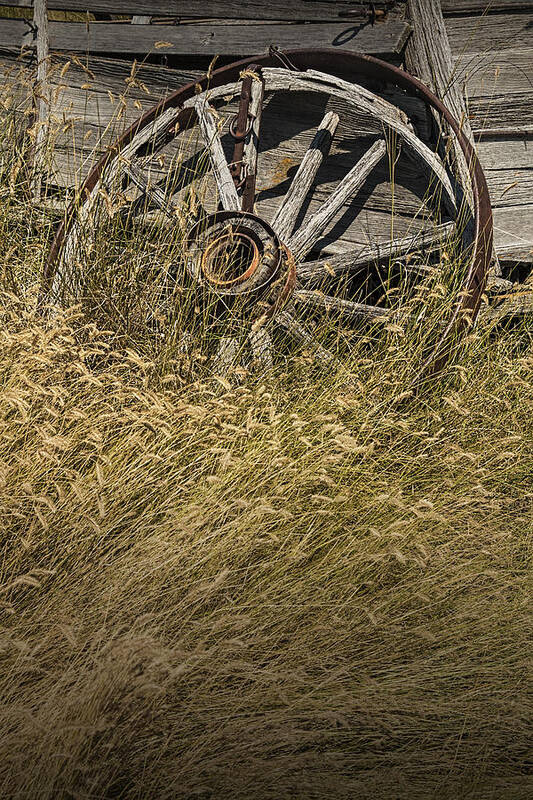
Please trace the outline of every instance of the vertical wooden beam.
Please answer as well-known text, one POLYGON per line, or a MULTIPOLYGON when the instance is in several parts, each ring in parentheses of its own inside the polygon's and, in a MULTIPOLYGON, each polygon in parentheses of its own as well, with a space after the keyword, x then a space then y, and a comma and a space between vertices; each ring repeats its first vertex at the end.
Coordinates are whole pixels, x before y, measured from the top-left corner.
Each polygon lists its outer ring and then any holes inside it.
POLYGON ((427 84, 447 106, 459 122, 465 135, 472 141, 472 132, 462 91, 458 81, 454 79, 454 61, 439 0, 408 0, 408 11, 413 30, 412 36, 406 47, 406 62, 409 70, 427 84))
MULTIPOLYGON (((460 124, 463 132, 471 143, 473 138, 465 101, 460 85, 454 75, 453 58, 442 12, 440 0, 408 0, 408 12, 413 29, 413 33, 406 47, 406 64, 411 73, 418 77, 431 88, 449 109, 460 124)), ((457 161, 463 184, 469 187, 470 182, 464 157, 458 144, 454 142, 457 161)), ((467 194, 470 206, 472 207, 471 197, 467 194)))
POLYGON ((40 198, 42 187, 42 179, 44 168, 46 144, 48 137, 48 128, 50 105, 50 95, 48 83, 49 40, 48 27, 47 0, 34 0, 34 11, 33 20, 36 32, 37 74, 37 80, 35 88, 36 128, 34 164, 33 193, 35 200, 40 198))
MULTIPOLYGON (((426 83, 444 103, 460 123, 461 129, 472 145, 474 145, 473 133, 468 116, 466 103, 462 88, 454 72, 454 60, 447 33, 440 0, 408 0, 408 13, 413 30, 411 38, 406 46, 406 64, 409 71, 426 83)), ((453 144, 457 166, 462 185, 465 189, 465 198, 470 210, 474 207, 468 165, 458 142, 453 136, 453 144)), ((501 274, 497 258, 494 254, 492 274, 501 274)))

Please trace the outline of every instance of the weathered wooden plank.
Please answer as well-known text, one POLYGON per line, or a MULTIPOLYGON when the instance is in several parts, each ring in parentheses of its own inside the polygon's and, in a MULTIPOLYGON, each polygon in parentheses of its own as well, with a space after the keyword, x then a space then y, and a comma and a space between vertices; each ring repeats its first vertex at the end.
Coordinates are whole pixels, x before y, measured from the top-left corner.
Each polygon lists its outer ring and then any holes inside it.
POLYGON ((466 84, 468 97, 500 95, 501 96, 516 92, 533 91, 533 35, 531 47, 515 50, 505 50, 474 53, 458 54, 455 59, 454 70, 454 80, 462 85, 466 84))
POLYGON ((469 103, 469 117, 473 128, 477 130, 501 128, 526 127, 533 127, 533 88, 531 91, 489 95, 485 97, 473 97, 469 103))
MULTIPOLYGON (((368 11, 369 3, 362 0, 353 2, 349 0, 288 0, 268 0, 249 0, 244 4, 238 0, 189 0, 185 3, 181 0, 49 0, 49 9, 101 13, 109 13, 131 15, 167 16, 183 18, 244 19, 278 20, 335 21, 344 16, 355 14, 359 9, 362 15, 368 11)), ((31 0, 0 0, 0 6, 26 7, 31 6, 31 0)), ((374 4, 376 9, 386 8, 388 3, 378 0, 374 4)))
POLYGON ((527 205, 531 203, 533 196, 533 169, 527 169, 523 170, 515 169, 493 169, 485 171, 485 175, 488 185, 492 204, 494 208, 509 206, 516 206, 527 205))
MULTIPOLYGON (((465 100, 459 83, 451 80, 453 73, 453 57, 441 9, 439 0, 408 0, 408 13, 413 25, 413 34, 406 50, 406 62, 409 69, 431 88, 440 99, 444 101, 460 125, 468 140, 472 142, 472 131, 467 113, 465 100)), ((460 178, 469 207, 473 208, 473 199, 469 174, 469 168, 457 139, 453 137, 452 141, 460 178)), ((443 130, 449 130, 445 124, 443 130)))
POLYGON ((35 173, 33 177, 32 186, 34 197, 38 200, 41 196, 42 178, 42 173, 44 165, 45 149, 48 137, 50 102, 50 94, 48 82, 49 60, 49 42, 47 4, 47 0, 35 0, 33 22, 36 30, 37 80, 35 91, 36 122, 38 126, 35 140, 34 163, 35 173))
POLYGON ((533 247, 533 203, 518 207, 496 208, 494 211, 494 230, 495 248, 497 253, 501 250, 513 248, 516 249, 525 249, 533 247))
MULTIPOLYGON (((326 21, 334 20, 347 14, 355 14, 359 6, 362 14, 368 7, 368 2, 347 0, 289 0, 271 0, 267 4, 261 0, 247 0, 245 7, 239 0, 190 0, 184 5, 183 0, 49 0, 49 9, 84 12, 179 17, 183 18, 260 19, 326 21)), ((443 12, 452 15, 474 12, 524 10, 533 9, 533 0, 441 0, 443 12)), ((23 7, 30 7, 33 0, 0 0, 0 6, 23 7)), ((388 4, 378 1, 373 4, 378 10, 388 4)))
POLYGON ((446 28, 438 0, 408 0, 408 13, 413 25, 413 33, 408 45, 406 54, 407 64, 411 72, 416 75, 434 91, 440 99, 443 99, 458 121, 463 123, 466 135, 471 139, 471 131, 465 116, 465 102, 458 82, 452 80, 453 70, 453 58, 446 28))
POLYGON ((519 50, 523 48, 531 48, 532 37, 531 16, 527 14, 488 14, 480 16, 467 16, 447 17, 446 22, 446 28, 453 54, 475 53, 508 50, 512 48, 519 50))
MULTIPOLYGON (((301 24, 223 25, 191 24, 174 26, 164 25, 143 25, 135 26, 125 23, 98 23, 50 22, 50 47, 56 50, 114 54, 123 53, 132 54, 159 53, 194 56, 209 55, 238 56, 242 57, 264 51, 273 43, 282 48, 342 46, 345 50, 383 55, 397 54, 401 52, 410 32, 410 25, 400 20, 391 20, 380 24, 360 26, 347 24, 301 24), (165 42, 165 46, 158 49, 157 42, 165 42)), ((0 45, 8 46, 21 40, 28 27, 20 20, 0 19, 0 45)))
POLYGON ((533 9, 533 0, 441 0, 442 11, 447 14, 458 14, 476 12, 482 13, 487 12, 519 10, 529 10, 533 9))
POLYGON ((487 140, 481 141, 476 144, 477 153, 481 163, 485 171, 492 170, 507 170, 511 171, 516 170, 520 171, 529 169, 533 169, 533 139, 524 137, 511 140, 487 140))

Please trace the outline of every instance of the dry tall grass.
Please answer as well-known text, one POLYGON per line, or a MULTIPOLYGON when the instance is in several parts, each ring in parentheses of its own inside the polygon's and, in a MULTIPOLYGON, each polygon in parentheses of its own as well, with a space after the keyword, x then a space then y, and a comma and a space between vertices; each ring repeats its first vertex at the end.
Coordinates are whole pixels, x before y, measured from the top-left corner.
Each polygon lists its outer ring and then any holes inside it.
POLYGON ((532 322, 494 333, 480 324, 471 334, 458 363, 414 402, 399 406, 412 349, 396 328, 380 338, 370 355, 362 346, 350 369, 320 377, 298 354, 267 380, 255 379, 233 388, 227 381, 187 376, 151 341, 97 329, 78 308, 45 319, 36 312, 32 288, 49 243, 51 219, 22 205, 13 171, 6 172, 0 217, 0 379, 0 613, 0 796, 7 798, 321 798, 496 798, 530 798, 531 646, 531 549, 533 445, 532 322))

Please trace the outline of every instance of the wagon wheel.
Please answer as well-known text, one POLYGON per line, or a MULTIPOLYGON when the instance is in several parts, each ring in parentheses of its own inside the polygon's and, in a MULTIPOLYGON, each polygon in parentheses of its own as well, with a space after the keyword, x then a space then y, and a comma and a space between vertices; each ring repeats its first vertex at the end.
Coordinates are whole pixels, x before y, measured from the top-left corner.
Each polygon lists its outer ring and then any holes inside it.
MULTIPOLYGON (((337 356, 338 330, 397 319, 403 308, 390 297, 405 297, 398 287, 414 287, 438 271, 441 249, 453 247, 465 265, 457 281, 458 295, 414 381, 441 365, 462 326, 477 313, 492 244, 492 221, 485 182, 476 158, 451 115, 423 85, 396 68, 372 58, 329 51, 296 51, 285 55, 273 53, 221 69, 200 84, 179 90, 135 124, 97 165, 84 184, 81 204, 57 233, 45 271, 43 289, 55 299, 78 299, 84 293, 83 251, 110 217, 109 207, 120 207, 119 219, 138 226, 150 225, 156 211, 180 246, 182 259, 167 275, 172 286, 162 303, 180 302, 185 288, 193 293, 196 312, 210 317, 220 334, 209 363, 214 371, 255 364, 270 367, 276 352, 271 340, 281 332, 301 344, 318 364, 329 365, 337 356), (388 170, 389 181, 402 158, 416 163, 426 176, 426 193, 409 219, 417 228, 389 241, 358 243, 334 233, 376 170, 388 170), (292 104, 294 97, 321 98, 323 113, 290 181, 284 173, 281 193, 275 181, 261 185, 261 167, 266 165, 260 142, 281 141, 270 130, 278 96, 292 104), (470 186, 457 183, 449 162, 420 138, 407 114, 367 87, 376 78, 419 98, 442 114, 463 150, 470 186), (343 173, 325 196, 317 199, 315 189, 323 177, 344 113, 348 118, 341 144, 343 173), (371 136, 350 137, 350 119, 359 114, 371 136), (324 319, 335 332, 332 348, 317 333, 324 319), (195 186, 198 215, 191 220, 190 196, 195 186)), ((415 293, 423 306, 408 313, 424 324, 424 292, 415 293)))

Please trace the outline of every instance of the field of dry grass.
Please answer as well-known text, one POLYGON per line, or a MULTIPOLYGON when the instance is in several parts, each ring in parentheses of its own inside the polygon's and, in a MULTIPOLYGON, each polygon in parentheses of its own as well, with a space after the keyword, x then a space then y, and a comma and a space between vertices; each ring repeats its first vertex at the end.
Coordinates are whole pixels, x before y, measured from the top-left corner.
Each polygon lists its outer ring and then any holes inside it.
POLYGON ((95 324, 79 306, 45 318, 36 311, 36 283, 50 240, 53 217, 26 204, 18 171, 4 161, 0 208, 0 794, 4 798, 191 798, 276 800, 280 798, 525 800, 531 796, 531 563, 533 440, 533 360, 531 319, 497 331, 484 322, 473 329, 455 363, 417 398, 399 405, 413 356, 408 338, 394 328, 354 352, 353 362, 320 376, 301 352, 268 377, 251 377, 239 385, 190 369, 139 331, 118 331, 108 313, 95 324))

